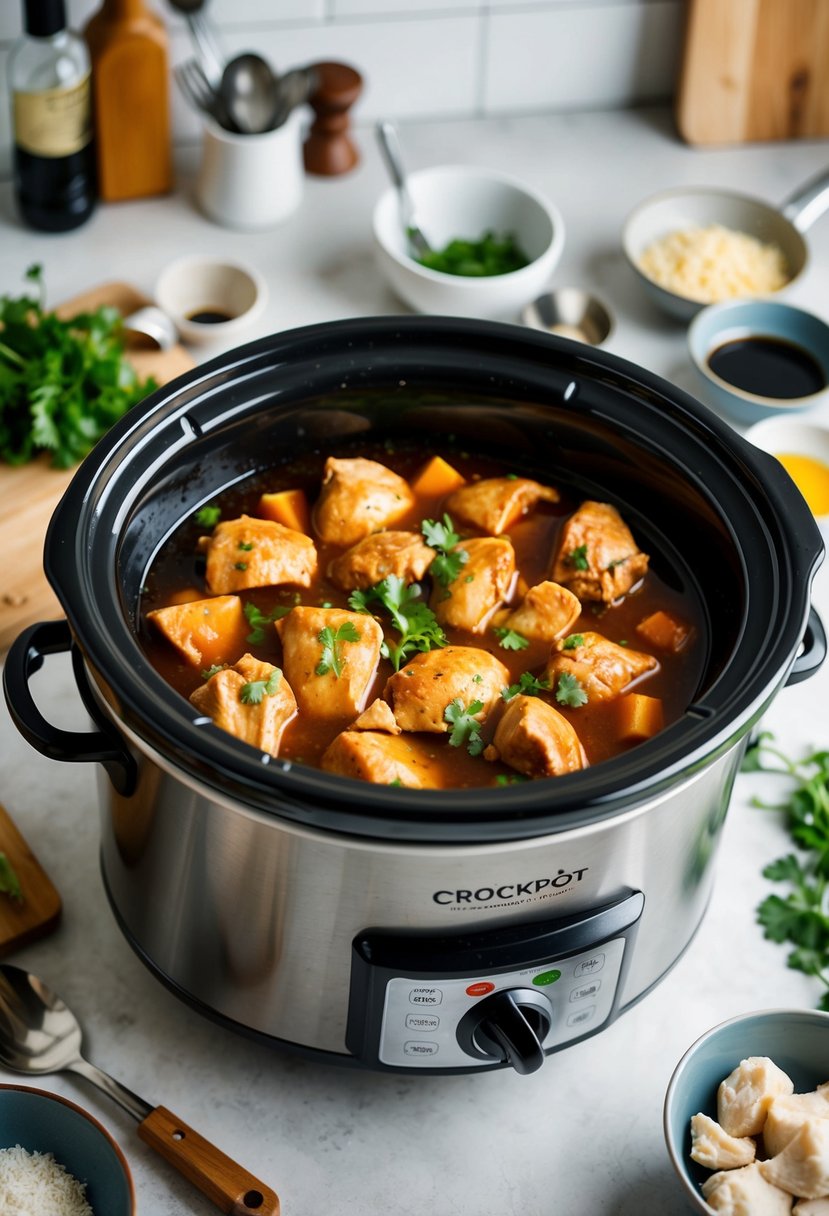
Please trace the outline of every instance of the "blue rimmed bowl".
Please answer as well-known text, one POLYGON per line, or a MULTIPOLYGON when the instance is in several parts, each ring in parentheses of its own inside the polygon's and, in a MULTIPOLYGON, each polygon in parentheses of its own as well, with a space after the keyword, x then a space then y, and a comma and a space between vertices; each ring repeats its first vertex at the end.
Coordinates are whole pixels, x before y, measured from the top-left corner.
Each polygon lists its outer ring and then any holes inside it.
POLYGON ((130 1169, 120 1148, 102 1124, 76 1104, 59 1095, 32 1087, 3 1083, 0 1087, 0 1150, 18 1145, 30 1153, 52 1153, 56 1161, 79 1181, 86 1184, 85 1197, 96 1216, 134 1216, 136 1209, 134 1191, 130 1169))
POLYGON ((690 1123, 692 1116, 700 1112, 716 1119, 718 1086, 742 1060, 751 1056, 767 1056, 791 1078, 796 1092, 808 1092, 829 1079, 829 1013, 797 1009, 772 1009, 741 1015, 710 1029, 691 1046, 677 1065, 667 1090, 663 1116, 664 1133, 669 1156, 688 1200, 697 1212, 710 1216, 713 1211, 703 1199, 700 1187, 713 1172, 699 1165, 690 1158, 691 1142, 690 1123))

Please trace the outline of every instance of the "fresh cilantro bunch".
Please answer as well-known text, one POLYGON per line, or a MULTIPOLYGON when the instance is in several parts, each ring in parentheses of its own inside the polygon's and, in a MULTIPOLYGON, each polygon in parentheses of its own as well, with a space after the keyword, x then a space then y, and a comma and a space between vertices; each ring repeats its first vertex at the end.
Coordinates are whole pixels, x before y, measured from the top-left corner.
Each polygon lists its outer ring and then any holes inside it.
POLYGON ((799 761, 793 761, 771 743, 772 735, 765 731, 743 761, 743 771, 759 771, 781 774, 795 782, 785 802, 771 806, 755 797, 751 803, 759 808, 784 811, 787 828, 801 855, 790 853, 765 867, 763 875, 774 882, 789 884, 787 895, 771 894, 757 908, 757 918, 769 940, 794 946, 787 958, 788 966, 820 980, 826 989, 818 1002, 819 1008, 829 1012, 829 750, 815 751, 799 761))
POLYGON ((418 583, 408 584, 399 576, 389 575, 380 582, 364 590, 356 590, 351 593, 348 602, 353 611, 371 614, 373 604, 378 603, 388 612, 394 627, 401 636, 397 643, 392 642, 386 637, 381 647, 382 656, 391 661, 395 671, 399 671, 401 665, 411 654, 445 646, 447 639, 433 612, 421 599, 422 592, 418 583))
POLYGON ((455 549, 461 538, 455 530, 450 516, 445 513, 442 521, 422 520, 421 530, 427 545, 436 550, 437 554, 430 565, 428 572, 445 590, 458 577, 463 566, 467 563, 469 555, 465 549, 455 549))
POLYGON ((124 413, 157 386, 154 380, 141 381, 123 357, 120 314, 114 308, 100 308, 65 322, 43 308, 42 268, 36 265, 29 268, 26 278, 38 286, 39 296, 0 297, 0 458, 11 464, 23 464, 45 449, 51 453, 53 466, 66 469, 81 460, 124 413))

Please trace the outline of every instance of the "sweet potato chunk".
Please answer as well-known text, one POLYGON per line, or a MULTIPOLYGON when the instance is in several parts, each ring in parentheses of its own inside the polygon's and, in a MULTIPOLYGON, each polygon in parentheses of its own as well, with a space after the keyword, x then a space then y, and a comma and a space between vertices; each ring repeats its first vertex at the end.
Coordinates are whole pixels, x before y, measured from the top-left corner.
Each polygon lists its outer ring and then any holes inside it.
POLYGON ((235 594, 194 600, 150 611, 146 617, 181 653, 187 661, 198 667, 208 668, 218 663, 233 661, 243 647, 248 627, 245 619, 241 600, 235 594))
POLYGON ((586 767, 586 758, 577 734, 566 718, 550 705, 537 697, 518 694, 510 700, 495 730, 493 746, 498 755, 487 754, 487 759, 499 758, 509 766, 532 778, 557 776, 586 767))
POLYGON ((504 613, 499 613, 496 619, 499 627, 514 630, 526 638, 553 642, 567 635, 581 613, 581 603, 571 591, 552 581, 546 581, 528 589, 520 605, 504 613))
POLYGON ((306 534, 311 532, 310 510, 305 492, 300 489, 288 489, 283 491, 261 494, 257 508, 257 514, 293 530, 306 534))
POLYGON ((430 762, 426 750, 418 747, 411 739, 404 736, 394 736, 384 732, 349 730, 338 735, 327 748, 321 760, 321 767, 326 771, 340 775, 374 783, 405 786, 411 788, 436 788, 440 786, 439 773, 430 762))
POLYGON ((511 527, 539 501, 557 502, 561 498, 558 491, 530 479, 518 477, 495 477, 476 481, 463 486, 452 493, 447 501, 446 508, 454 520, 460 520, 494 536, 499 536, 511 527))
POLYGON ((301 713, 322 720, 351 719, 363 709, 378 667, 383 636, 382 628, 372 617, 344 610, 297 606, 275 624, 283 646, 283 666, 285 674, 295 693, 301 713))
POLYGON ((632 693, 621 697, 617 703, 618 709, 617 723, 620 741, 630 744, 641 742, 651 738, 662 730, 664 723, 663 703, 660 699, 637 693, 632 693))
POLYGON ((658 610, 641 621, 635 628, 636 634, 646 643, 658 649, 677 654, 687 642, 691 632, 691 628, 672 614, 662 610, 658 610))
POLYGON ((406 480, 380 463, 362 458, 338 459, 330 456, 326 461, 321 492, 313 512, 313 525, 318 535, 324 542, 347 546, 398 521, 413 506, 414 498, 406 480))
POLYGON ((515 554, 511 543, 505 538, 484 537, 464 540, 455 546, 455 550, 465 550, 468 556, 457 577, 445 588, 436 580, 429 603, 441 626, 458 628, 472 632, 483 632, 491 615, 509 594, 515 571, 515 554))
POLYGON ((452 466, 440 456, 433 456, 418 473, 411 484, 412 491, 416 497, 425 498, 435 498, 442 497, 465 484, 465 478, 452 466))
POLYGON ((484 708, 475 717, 482 721, 499 698, 501 689, 509 684, 508 669, 489 652, 472 647, 447 646, 443 649, 418 654, 387 682, 385 692, 390 699, 396 722, 405 731, 447 732, 450 728, 445 716, 445 710, 456 697, 465 706, 479 700, 484 708))
POLYGON ((297 708, 295 697, 287 681, 277 667, 257 659, 249 653, 242 656, 233 667, 222 669, 191 694, 190 702, 220 728, 265 752, 277 757, 284 728, 296 716, 297 708))
POLYGON ((625 595, 647 572, 649 557, 639 550, 630 531, 616 508, 606 503, 585 501, 568 520, 561 532, 552 576, 555 581, 568 587, 580 600, 599 601, 609 604, 625 595))
POLYGON ((313 541, 303 533, 269 520, 257 519, 244 515, 237 519, 219 523, 206 543, 206 582, 211 591, 222 594, 249 588, 290 584, 305 587, 310 585, 317 566, 317 553, 313 541))
POLYGON ((590 701, 606 701, 618 696, 640 677, 659 668, 658 661, 652 656, 617 644, 596 633, 586 632, 554 644, 545 672, 552 690, 557 690, 559 678, 566 674, 576 679, 590 701), (579 639, 578 644, 565 647, 564 643, 579 639))
POLYGON ((435 556, 435 550, 426 545, 421 534, 407 531, 383 531, 364 538, 330 563, 328 571, 329 578, 342 589, 368 588, 393 573, 408 583, 421 580, 435 556))
POLYGON ((381 731, 396 735, 401 733, 401 728, 398 726, 391 708, 389 704, 381 698, 377 698, 364 710, 352 724, 349 730, 381 731))

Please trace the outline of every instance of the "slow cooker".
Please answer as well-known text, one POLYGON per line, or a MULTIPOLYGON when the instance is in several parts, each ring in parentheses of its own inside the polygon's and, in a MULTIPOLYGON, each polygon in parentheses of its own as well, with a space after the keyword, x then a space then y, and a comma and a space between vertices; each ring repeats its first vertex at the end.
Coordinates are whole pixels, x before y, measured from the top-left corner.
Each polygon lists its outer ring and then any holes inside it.
POLYGON ((678 388, 614 356, 513 326, 410 316, 331 323, 275 335, 220 357, 160 389, 120 421, 81 466, 50 522, 44 566, 68 619, 35 625, 16 639, 3 676, 11 714, 28 741, 50 758, 101 764, 102 872, 108 897, 123 934, 154 974, 191 1005, 236 1030, 331 1061, 410 1073, 533 1071, 548 1054, 597 1033, 641 998, 677 961, 700 923, 712 888, 714 856, 733 781, 751 730, 779 689, 815 671, 825 655, 825 634, 810 607, 810 583, 824 549, 810 512, 782 468, 678 388), (417 441, 427 455, 448 436, 471 450, 508 459, 515 469, 617 504, 636 532, 691 579, 705 618, 705 663, 697 692, 680 721, 622 756, 571 775, 498 789, 418 791, 359 783, 262 754, 214 727, 162 680, 136 640, 137 607, 148 564, 180 520, 244 477, 307 450, 332 451, 338 443, 417 441), (28 679, 50 653, 71 649, 79 692, 95 726, 89 731, 58 731, 37 710, 28 679))

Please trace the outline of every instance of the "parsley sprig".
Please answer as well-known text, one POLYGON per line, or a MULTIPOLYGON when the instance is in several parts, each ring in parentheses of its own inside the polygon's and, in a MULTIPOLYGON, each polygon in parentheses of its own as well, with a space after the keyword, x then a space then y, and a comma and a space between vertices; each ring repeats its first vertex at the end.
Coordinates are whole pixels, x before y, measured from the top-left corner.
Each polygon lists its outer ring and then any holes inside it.
POLYGON ((322 657, 315 670, 317 676, 323 676, 332 671, 338 680, 342 674, 343 666, 345 661, 343 655, 343 645, 347 642, 358 642, 362 636, 352 621, 345 621, 335 630, 328 626, 322 629, 318 634, 318 640, 323 649, 322 657))
POLYGON ((550 681, 545 677, 536 678, 530 672, 524 671, 519 677, 518 682, 502 689, 501 696, 504 701, 508 701, 517 695, 537 695, 550 689, 550 681))
POLYGON ((0 458, 13 465, 24 464, 42 451, 50 452, 53 466, 67 469, 82 459, 120 417, 158 385, 152 378, 142 382, 123 356, 121 317, 116 308, 104 307, 65 321, 44 309, 44 294, 41 265, 32 265, 25 277, 38 288, 38 298, 26 294, 19 297, 0 296, 0 458))
POLYGON ((474 700, 465 708, 460 698, 456 697, 445 707, 444 718, 452 727, 449 737, 449 744, 454 747, 466 746, 467 750, 471 756, 477 756, 483 751, 485 745, 480 733, 480 724, 474 715, 481 712, 484 708, 482 700, 474 700))
POLYGON ((529 645, 529 641, 525 636, 514 630, 502 627, 495 627, 493 631, 495 635, 499 640, 500 647, 507 650, 518 651, 526 649, 529 645))
POLYGON ((562 646, 562 650, 571 650, 584 645, 584 635, 579 633, 568 635, 563 641, 562 646))
POLYGON ((829 750, 815 751, 799 761, 793 761, 771 743, 773 736, 764 731, 744 760, 743 771, 761 771, 786 776, 795 783, 784 803, 771 805, 755 797, 751 803, 759 808, 784 812, 786 825, 801 855, 790 853, 766 866, 762 875, 776 883, 787 883, 790 889, 786 895, 770 894, 757 908, 757 917, 767 939, 779 943, 788 943, 793 947, 787 958, 788 966, 820 980, 826 989, 817 1003, 820 1010, 829 1011, 829 750))
POLYGON ((437 555, 430 565, 428 571, 441 585, 445 590, 458 577, 463 566, 467 563, 469 556, 467 550, 456 548, 460 541, 460 536, 455 530, 450 516, 445 513, 442 521, 422 520, 421 530, 427 545, 436 550, 437 555))
POLYGON ((252 602, 247 602, 244 607, 244 614, 251 627, 251 632, 245 637, 248 642, 255 645, 263 643, 267 637, 267 627, 290 612, 292 606, 279 606, 273 609, 271 613, 264 613, 252 602))
POLYGON ((565 565, 580 571, 585 571, 589 570, 588 550, 587 544, 582 544, 569 552, 563 559, 565 565))
POLYGON ((391 661, 395 671, 399 671, 401 664, 413 653, 427 651, 445 646, 447 639, 433 612, 420 598, 422 594, 419 583, 407 584, 400 576, 390 575, 368 589, 352 591, 348 602, 353 611, 372 614, 372 604, 379 603, 389 614, 394 627, 401 636, 396 644, 386 637, 381 647, 382 656, 391 661))
POLYGON ((266 695, 273 695, 278 688, 282 673, 279 668, 275 668, 267 680, 258 680, 245 683, 240 690, 240 699, 243 704, 258 705, 266 695))
POLYGON ((578 678, 571 673, 564 672, 559 675, 556 687, 555 696, 558 703, 575 709, 588 702, 588 695, 578 678))

